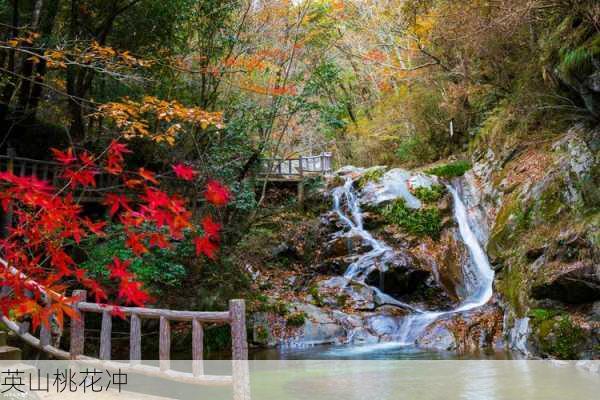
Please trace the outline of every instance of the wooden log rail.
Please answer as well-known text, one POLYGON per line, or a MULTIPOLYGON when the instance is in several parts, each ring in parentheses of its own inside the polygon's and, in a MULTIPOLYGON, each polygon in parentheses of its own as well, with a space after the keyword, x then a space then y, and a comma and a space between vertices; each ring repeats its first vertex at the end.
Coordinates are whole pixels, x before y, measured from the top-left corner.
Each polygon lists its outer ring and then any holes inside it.
MULTIPOLYGON (((70 336, 69 351, 62 350, 56 345, 51 344, 53 334, 46 328, 41 326, 38 339, 33 333, 28 332, 29 327, 25 324, 14 321, 5 315, 1 315, 2 322, 21 339, 30 345, 58 359, 71 360, 98 365, 107 368, 163 378, 186 383, 215 386, 233 385, 234 400, 250 399, 247 361, 248 357, 244 300, 235 299, 229 301, 229 310, 220 312, 184 311, 134 307, 119 307, 119 312, 130 318, 130 353, 128 362, 120 362, 111 361, 112 345, 112 322, 114 307, 110 305, 87 302, 86 290, 76 290, 72 294, 77 300, 72 306, 77 318, 70 319, 70 336), (203 359, 204 347, 204 324, 222 323, 230 325, 232 341, 232 376, 206 375, 204 371, 203 359), (183 321, 190 322, 192 327, 192 372, 181 372, 170 369, 171 331, 170 325, 171 321, 183 321), (142 364, 141 342, 142 332, 142 323, 144 319, 159 319, 159 367, 142 364), (102 315, 99 352, 97 357, 85 355, 85 313, 97 313, 102 315)), ((38 285, 42 295, 42 302, 49 306, 51 296, 62 296, 55 292, 50 292, 38 285)), ((11 274, 19 274, 24 279, 28 279, 21 272, 7 264, 5 260, 0 259, 0 266, 6 268, 11 274)))
POLYGON ((259 176, 266 179, 280 179, 283 177, 288 177, 291 179, 296 179, 308 176, 324 175, 332 172, 332 153, 323 153, 316 156, 301 156, 298 158, 287 158, 289 159, 277 158, 262 160, 259 176))

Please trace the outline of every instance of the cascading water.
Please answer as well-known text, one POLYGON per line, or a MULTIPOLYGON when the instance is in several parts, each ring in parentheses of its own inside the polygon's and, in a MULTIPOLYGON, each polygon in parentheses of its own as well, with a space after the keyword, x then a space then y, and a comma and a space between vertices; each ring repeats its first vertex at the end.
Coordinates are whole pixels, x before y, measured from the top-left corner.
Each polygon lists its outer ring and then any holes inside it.
MULTIPOLYGON (((372 250, 360 256, 356 261, 349 265, 344 275, 348 282, 352 281, 363 285, 366 278, 372 271, 378 269, 382 270, 386 264, 394 255, 393 249, 382 242, 374 238, 369 232, 364 229, 363 224, 362 213, 359 204, 359 200, 352 188, 353 180, 347 179, 344 185, 333 190, 334 206, 334 211, 338 214, 340 218, 350 229, 349 234, 356 234, 360 236, 364 242, 371 246, 372 250), (342 210, 342 199, 344 199, 349 215, 342 210)), ((406 303, 401 302, 386 294, 377 288, 371 287, 383 301, 383 302, 411 310, 419 311, 406 303)))
MULTIPOLYGON (((451 314, 468 311, 486 304, 492 296, 492 286, 494 274, 487 257, 470 226, 466 208, 459 195, 453 187, 448 186, 448 190, 452 195, 454 206, 454 217, 458 225, 460 235, 469 252, 469 262, 464 266, 463 271, 465 277, 464 290, 466 294, 461 302, 455 309, 448 311, 423 311, 401 302, 383 293, 379 289, 372 287, 388 304, 393 304, 413 311, 400 321, 392 337, 400 344, 412 345, 422 332, 432 323, 440 317, 451 314)), ((364 285, 365 278, 368 274, 377 269, 383 271, 386 263, 393 257, 394 253, 393 249, 375 238, 364 228, 358 196, 353 192, 353 180, 348 178, 343 186, 334 189, 333 193, 334 203, 334 210, 340 218, 350 229, 350 233, 359 235, 373 249, 358 258, 355 262, 349 265, 344 275, 348 282, 357 282, 364 285)), ((401 186, 406 186, 406 177, 402 175, 402 182, 394 183, 401 186)), ((403 192, 409 192, 406 187, 403 192)))

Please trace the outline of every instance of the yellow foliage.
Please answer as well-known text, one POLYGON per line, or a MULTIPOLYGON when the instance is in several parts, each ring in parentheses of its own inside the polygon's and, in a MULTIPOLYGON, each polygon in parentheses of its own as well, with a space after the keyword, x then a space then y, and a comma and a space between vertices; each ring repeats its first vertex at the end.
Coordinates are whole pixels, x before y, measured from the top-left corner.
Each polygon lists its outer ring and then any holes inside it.
POLYGON ((213 125, 219 129, 223 127, 222 112, 208 112, 197 107, 186 107, 176 101, 165 101, 148 95, 140 103, 127 99, 122 102, 112 102, 101 105, 96 115, 111 119, 127 140, 136 137, 147 138, 157 143, 165 143, 171 146, 175 144, 177 136, 183 129, 183 124, 187 124, 205 129, 209 126, 213 125), (151 133, 149 119, 156 122, 152 125, 157 127, 157 131, 151 133), (159 131, 161 127, 165 131, 159 131))

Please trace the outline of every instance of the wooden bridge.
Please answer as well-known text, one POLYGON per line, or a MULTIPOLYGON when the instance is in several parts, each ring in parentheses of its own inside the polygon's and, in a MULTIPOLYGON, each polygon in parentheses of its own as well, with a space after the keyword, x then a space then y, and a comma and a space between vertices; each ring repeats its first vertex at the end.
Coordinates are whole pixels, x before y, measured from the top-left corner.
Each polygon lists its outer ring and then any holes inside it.
MULTIPOLYGON (((130 328, 129 363, 111 361, 112 346, 111 341, 112 333, 113 305, 86 302, 86 291, 76 290, 71 294, 78 300, 71 306, 77 318, 70 319, 70 341, 68 351, 60 348, 60 343, 55 342, 51 331, 43 325, 35 332, 29 332, 28 324, 16 322, 4 314, 0 318, 4 325, 26 343, 57 359, 77 361, 110 369, 167 379, 184 383, 214 386, 233 386, 233 400, 249 400, 250 396, 247 359, 248 359, 244 300, 230 300, 228 311, 217 312, 181 311, 162 309, 131 307, 118 307, 129 318, 130 328), (231 327, 232 347, 232 376, 204 374, 203 359, 204 324, 227 324, 231 327), (192 372, 174 371, 170 367, 171 329, 169 324, 173 321, 182 321, 192 323, 192 372), (143 319, 159 319, 159 367, 142 364, 141 341, 141 323, 143 319), (84 355, 85 335, 85 313, 98 313, 102 315, 99 354, 95 356, 84 355)), ((52 298, 60 298, 61 294, 48 291, 34 281, 29 280, 42 294, 42 305, 48 307, 52 298)), ((0 259, 0 267, 15 275, 20 274, 23 279, 28 279, 21 272, 7 264, 5 260, 0 259)), ((59 341, 61 335, 56 335, 59 341)))
POLYGON ((306 178, 326 175, 332 172, 332 153, 321 153, 320 155, 314 156, 301 156, 297 158, 280 158, 266 159, 261 161, 261 166, 259 174, 260 179, 272 181, 300 181, 306 178))

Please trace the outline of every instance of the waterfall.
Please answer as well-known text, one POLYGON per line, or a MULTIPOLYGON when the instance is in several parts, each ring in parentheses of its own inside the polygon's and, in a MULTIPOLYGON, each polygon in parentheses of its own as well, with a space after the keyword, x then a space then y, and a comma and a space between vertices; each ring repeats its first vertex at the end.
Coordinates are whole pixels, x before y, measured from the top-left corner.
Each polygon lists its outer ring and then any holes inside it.
MULTIPOLYGON (((359 235, 363 241, 371 246, 372 250, 360 256, 356 261, 349 265, 344 275, 348 282, 352 281, 366 285, 364 282, 366 278, 372 271, 377 269, 383 271, 387 262, 394 256, 394 252, 392 248, 384 243, 374 238, 363 226, 362 214, 359 203, 359 200, 352 188, 353 183, 352 179, 348 178, 343 186, 337 188, 333 190, 334 206, 334 210, 340 218, 350 229, 350 233, 359 235), (342 207, 342 200, 345 199, 345 205, 348 211, 349 215, 345 213, 342 207)), ((385 303, 394 305, 411 310, 418 311, 417 309, 386 294, 377 288, 371 287, 385 303)))
MULTIPOLYGON (((454 217, 458 225, 461 238, 468 250, 469 256, 469 261, 463 268, 466 296, 455 309, 448 311, 428 311, 420 310, 398 301, 383 293, 377 288, 371 288, 387 302, 412 310, 412 313, 404 317, 399 321, 394 338, 399 344, 412 345, 428 326, 442 316, 468 311, 484 305, 492 298, 492 288, 494 273, 484 251, 471 228, 466 208, 458 193, 453 187, 448 185, 447 189, 452 195, 454 207, 454 217)), ((347 268, 344 277, 349 281, 357 281, 363 284, 366 277, 372 271, 378 269, 383 272, 386 263, 393 255, 393 249, 384 243, 376 239, 364 228, 358 196, 353 192, 353 182, 351 178, 347 178, 345 184, 333 190, 334 210, 349 228, 351 233, 357 234, 367 243, 372 246, 372 250, 361 256, 347 268)))

